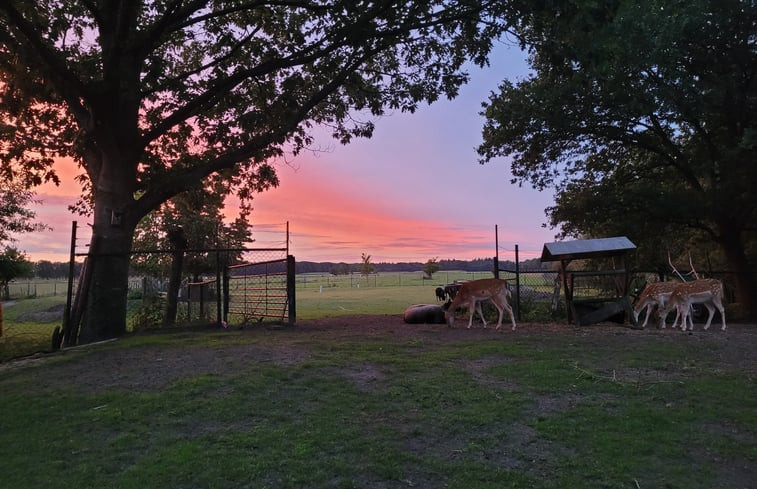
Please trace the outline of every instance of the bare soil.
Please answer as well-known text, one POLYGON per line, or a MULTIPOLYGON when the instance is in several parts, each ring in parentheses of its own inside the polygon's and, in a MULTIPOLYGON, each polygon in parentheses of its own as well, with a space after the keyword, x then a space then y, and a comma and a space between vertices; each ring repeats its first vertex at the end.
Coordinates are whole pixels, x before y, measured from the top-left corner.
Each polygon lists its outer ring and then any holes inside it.
MULTIPOLYGON (((268 327, 256 325, 243 328, 230 328, 230 334, 266 336, 265 346, 236 345, 200 348, 184 348, 180 340, 165 346, 165 352, 161 354, 161 347, 116 349, 88 351, 92 346, 77 347, 55 354, 38 355, 0 365, 1 371, 43 362, 57 355, 73 355, 86 352, 85 358, 56 367, 55 385, 64 386, 69 382, 77 387, 101 391, 115 388, 145 391, 161 389, 177 380, 201 372, 222 374, 250 361, 289 364, 305 361, 310 353, 306 345, 309 340, 352 341, 391 339, 417 342, 427 345, 494 339, 511 340, 539 347, 566 345, 580 345, 583 349, 610 352, 624 351, 649 342, 682 344, 690 350, 699 367, 707 366, 720 371, 737 370, 748 376, 757 376, 757 324, 729 324, 726 331, 721 331, 717 324, 704 331, 701 324, 696 324, 693 332, 658 328, 635 329, 612 323, 580 327, 562 323, 519 323, 515 332, 506 323, 497 331, 491 324, 487 329, 475 323, 471 329, 461 326, 450 328, 442 324, 406 324, 400 315, 358 315, 299 321, 296 326, 268 327)), ((594 372, 611 371, 614 363, 611 355, 592 355, 594 372)), ((218 332, 218 327, 209 327, 200 331, 218 332)), ((480 366, 470 364, 469 371, 481 370, 480 366)), ((634 376, 645 375, 636 368, 634 376)), ((669 372, 674 378, 680 372, 669 372)), ((196 329, 186 334, 198 334, 196 329)), ((616 376, 623 372, 611 372, 616 376)))

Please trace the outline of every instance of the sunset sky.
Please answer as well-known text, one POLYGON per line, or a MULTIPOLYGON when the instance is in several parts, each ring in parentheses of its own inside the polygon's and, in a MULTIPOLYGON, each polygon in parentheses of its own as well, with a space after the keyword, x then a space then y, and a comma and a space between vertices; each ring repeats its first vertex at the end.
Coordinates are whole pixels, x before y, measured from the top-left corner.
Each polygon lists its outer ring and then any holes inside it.
MULTIPOLYGON (((510 184, 509 162, 502 159, 481 166, 474 148, 481 142, 483 119, 479 114, 482 103, 503 78, 517 79, 525 75, 527 66, 520 52, 502 47, 498 50, 489 69, 471 71, 471 81, 455 100, 424 106, 414 114, 395 113, 377 120, 373 138, 357 140, 345 147, 324 136, 316 142, 324 150, 317 153, 305 152, 290 161, 276 163, 281 186, 255 197, 252 219, 255 247, 280 247, 285 243, 285 222, 290 225, 290 252, 300 261, 332 261, 359 262, 362 252, 371 255, 372 262, 425 261, 429 259, 468 259, 492 257, 495 253, 495 224, 499 229, 499 246, 501 259, 512 259, 512 251, 518 243, 522 259, 538 257, 544 243, 554 241, 555 230, 541 227, 546 220, 544 209, 553 203, 552 192, 540 192, 510 184)), ((71 162, 62 162, 57 166, 63 183, 58 187, 48 186, 38 189, 38 197, 43 203, 35 208, 38 218, 53 227, 52 231, 18 236, 17 246, 32 260, 66 261, 69 249, 71 221, 77 220, 80 230, 79 247, 88 242, 88 218, 71 214, 66 207, 75 201, 81 188, 72 180, 78 171, 71 162)))

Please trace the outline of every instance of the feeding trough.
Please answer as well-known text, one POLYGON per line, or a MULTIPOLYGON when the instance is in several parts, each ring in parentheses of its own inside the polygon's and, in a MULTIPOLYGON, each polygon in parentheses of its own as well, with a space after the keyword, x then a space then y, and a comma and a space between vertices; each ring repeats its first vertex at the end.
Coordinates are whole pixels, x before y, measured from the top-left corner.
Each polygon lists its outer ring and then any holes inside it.
POLYGON ((574 322, 578 325, 588 325, 612 319, 626 322, 631 316, 631 302, 629 296, 629 274, 626 264, 626 254, 637 247, 626 237, 606 238, 545 243, 541 258, 542 262, 560 262, 560 275, 566 301, 566 311, 569 322, 574 322), (608 264, 608 268, 596 270, 568 270, 569 264, 576 260, 588 260, 596 259, 608 264))

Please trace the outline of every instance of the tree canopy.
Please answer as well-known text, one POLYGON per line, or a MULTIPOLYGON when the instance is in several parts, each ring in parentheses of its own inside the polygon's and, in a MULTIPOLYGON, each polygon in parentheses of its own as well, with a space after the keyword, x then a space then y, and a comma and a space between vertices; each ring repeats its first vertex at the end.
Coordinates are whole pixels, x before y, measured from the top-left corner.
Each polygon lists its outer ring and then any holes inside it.
MULTIPOLYGON (((223 214, 224 204, 221 192, 190 191, 179 195, 166 202, 159 210, 151 213, 136 228, 134 250, 159 251, 136 254, 132 263, 135 270, 149 273, 156 276, 167 276, 171 265, 171 254, 163 251, 177 249, 173 233, 179 233, 183 242, 181 248, 190 250, 184 260, 184 268, 193 280, 216 270, 215 255, 209 256, 207 249, 242 249, 252 241, 251 225, 248 220, 249 214, 244 212, 227 223, 223 214)), ((231 264, 241 262, 241 252, 235 251, 230 253, 224 253, 224 259, 228 259, 231 264)))
POLYGON ((361 256, 361 260, 360 271, 362 276, 366 277, 376 272, 376 269, 374 265, 371 261, 371 255, 362 252, 361 256))
POLYGON ((8 286, 9 282, 17 278, 31 276, 34 270, 33 264, 29 262, 24 254, 13 247, 6 247, 0 254, 0 299, 9 300, 9 291, 8 286))
POLYGON ((43 224, 35 222, 36 213, 28 207, 35 202, 33 192, 24 188, 20 183, 8 182, 0 188, 0 244, 14 239, 13 234, 38 231, 45 229, 43 224))
POLYGON ((135 226, 142 218, 178 193, 222 184, 246 201, 271 182, 272 158, 298 153, 313 144, 313 127, 328 127, 339 142, 372 135, 374 118, 390 111, 414 111, 420 104, 455 95, 466 79, 465 62, 484 63, 492 43, 505 27, 500 12, 504 3, 495 0, 339 1, 300 0, 288 1, 125 0, 73 1, 56 0, 11 0, 0 3, 0 175, 33 185, 54 178, 54 158, 70 155, 82 166, 82 186, 92 200, 93 230, 90 252, 92 283, 82 340, 87 341, 115 336, 124 332, 129 259, 135 226))
POLYGON ((433 275, 435 273, 440 270, 440 265, 438 261, 438 257, 430 259, 424 264, 423 269, 424 274, 430 279, 433 275))
POLYGON ((561 225, 566 234, 596 236, 609 228, 661 248, 678 237, 685 243, 693 232, 718 246, 733 271, 737 272, 740 299, 754 316, 757 312, 753 257, 746 256, 757 231, 757 194, 752 190, 757 174, 757 6, 754 2, 735 0, 695 0, 683 3, 666 0, 567 1, 522 3, 517 34, 529 52, 533 75, 517 82, 504 81, 485 106, 484 143, 478 148, 483 162, 499 156, 511 156, 514 180, 541 188, 556 188, 556 205, 549 210, 553 225, 561 225))

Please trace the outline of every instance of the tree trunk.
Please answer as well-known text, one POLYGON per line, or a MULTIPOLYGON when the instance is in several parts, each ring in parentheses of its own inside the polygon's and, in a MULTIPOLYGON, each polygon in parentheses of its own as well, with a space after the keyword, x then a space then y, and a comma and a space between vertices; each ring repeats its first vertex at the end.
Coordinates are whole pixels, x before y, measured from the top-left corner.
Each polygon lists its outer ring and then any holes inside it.
POLYGON ((168 238, 174 250, 171 267, 167 297, 166 310, 164 318, 164 326, 174 325, 176 322, 178 303, 178 294, 180 287, 183 264, 184 251, 187 245, 187 240, 180 228, 168 232, 168 238))
POLYGON ((126 313, 131 244, 133 235, 133 229, 123 229, 103 235, 93 234, 91 246, 96 250, 95 254, 90 256, 91 280, 88 297, 79 339, 79 343, 88 343, 121 336, 126 332, 126 313))
POLYGON ((93 185, 94 203, 94 219, 89 264, 92 268, 86 307, 79 337, 79 343, 87 343, 117 337, 126 333, 126 313, 130 259, 135 227, 143 216, 135 214, 133 210, 134 200, 133 195, 134 169, 137 164, 131 165, 124 155, 98 155, 103 158, 101 170, 96 176, 97 185, 93 185))
POLYGON ((741 308, 747 319, 757 319, 757 282, 753 268, 747 258, 741 237, 741 233, 725 226, 721 226, 721 232, 720 243, 730 267, 735 272, 735 281, 737 301, 741 304, 741 308))

